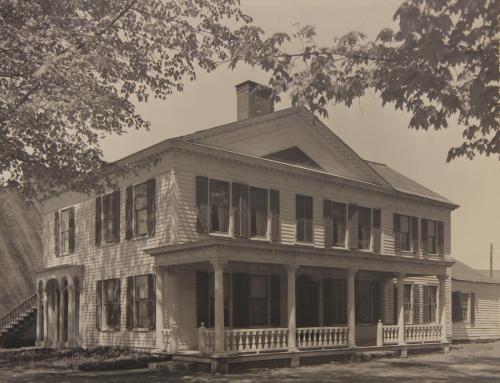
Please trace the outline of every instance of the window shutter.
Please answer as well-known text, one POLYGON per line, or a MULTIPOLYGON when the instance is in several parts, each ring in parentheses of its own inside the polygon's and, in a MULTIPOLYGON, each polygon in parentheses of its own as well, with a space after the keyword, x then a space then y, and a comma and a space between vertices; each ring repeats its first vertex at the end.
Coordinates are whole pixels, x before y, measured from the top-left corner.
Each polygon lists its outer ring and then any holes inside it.
POLYGON ((249 326, 249 319, 250 315, 249 311, 250 301, 250 283, 248 274, 233 274, 233 323, 234 327, 245 328, 249 326))
POLYGON ((413 288, 413 300, 412 304, 413 308, 413 323, 420 323, 420 286, 422 285, 414 284, 412 288, 413 288))
POLYGON ((377 280, 372 282, 372 287, 371 289, 372 293, 373 311, 372 324, 376 324, 380 320, 382 320, 381 313, 381 295, 380 284, 377 280))
POLYGON ((101 245, 102 237, 102 222, 101 218, 102 214, 102 202, 101 197, 97 197, 95 201, 95 244, 97 247, 101 245))
POLYGON ((281 318, 280 313, 281 315, 280 292, 280 275, 274 274, 270 276, 270 289, 271 319, 271 326, 279 327, 281 323, 281 318))
POLYGON ((249 237, 250 228, 249 199, 249 185, 241 185, 240 192, 240 207, 241 215, 240 228, 241 232, 240 233, 240 237, 249 237))
POLYGON ((240 189, 242 185, 239 183, 232 183, 232 201, 233 223, 233 233, 235 237, 239 237, 241 232, 241 228, 240 199, 240 189))
POLYGON ((475 309, 476 305, 475 298, 475 293, 471 293, 470 296, 470 322, 473 327, 475 324, 475 309))
POLYGON ((114 241, 119 242, 120 240, 120 191, 118 190, 113 192, 113 237, 114 241))
POLYGON ((197 299, 197 327, 201 326, 202 321, 208 328, 209 322, 209 318, 208 314, 209 306, 209 274, 205 272, 197 272, 196 275, 197 299))
POLYGON ((323 206, 324 229, 324 244, 326 248, 332 247, 333 243, 333 201, 326 199, 324 199, 323 206))
POLYGON ((130 239, 133 238, 133 187, 131 186, 126 188, 126 236, 125 234, 126 239, 130 239))
POLYGON ((428 224, 428 220, 426 219, 422 219, 421 222, 421 239, 423 252, 424 254, 428 253, 429 249, 428 250, 427 238, 428 224))
POLYGON ((102 326, 102 280, 98 280, 96 283, 96 328, 97 330, 101 330, 102 326))
POLYGON ((196 196, 197 216, 196 229, 198 233, 208 233, 208 178, 201 176, 196 176, 196 196))
POLYGON ((461 306, 460 293, 459 291, 455 291, 453 292, 452 293, 452 322, 458 322, 462 321, 462 315, 461 306))
POLYGON ((54 215, 54 234, 55 248, 55 252, 56 256, 59 256, 60 254, 60 236, 59 213, 57 210, 54 215))
POLYGON ((411 226, 412 246, 412 250, 414 253, 418 253, 419 249, 419 238, 418 221, 418 217, 411 217, 411 226))
POLYGON ((437 224, 437 235, 438 251, 438 255, 444 255, 444 223, 440 221, 438 221, 437 224))
POLYGON ((148 236, 155 236, 156 220, 156 183, 154 178, 147 181, 147 224, 148 236))
POLYGON ((156 325, 156 302, 155 279, 155 274, 148 274, 148 312, 147 310, 148 316, 148 330, 154 330, 156 325))
POLYGON ((249 233, 249 221, 250 217, 249 212, 249 186, 244 184, 238 183, 232 183, 232 197, 233 219, 233 234, 237 237, 248 237, 249 233))
POLYGON ((323 319, 324 325, 328 326, 334 324, 334 311, 333 280, 329 278, 325 278, 327 279, 323 279, 323 319))
POLYGON ((381 253, 381 210, 379 209, 373 209, 373 251, 376 253, 381 253))
POLYGON ((393 220, 394 238, 394 242, 395 252, 400 252, 401 250, 401 236, 400 232, 401 228, 400 223, 400 215, 398 214, 393 214, 393 220))
POLYGON ((128 278, 127 276, 127 294, 126 311, 127 309, 126 316, 126 328, 130 330, 134 327, 134 314, 133 316, 134 311, 133 307, 134 303, 134 280, 133 276, 129 276, 128 278))
POLYGON ((348 237, 348 247, 352 249, 358 249, 358 207, 354 204, 350 204, 348 208, 348 226, 349 230, 348 237))
POLYGON ((274 190, 270 189, 270 216, 271 220, 270 227, 271 241, 275 241, 279 240, 280 236, 280 196, 279 191, 274 190))
POLYGON ((75 214, 74 207, 69 208, 69 252, 74 254, 75 250, 75 214))
POLYGON ((121 281, 122 280, 118 279, 114 282, 117 283, 115 294, 116 293, 115 297, 115 301, 116 301, 119 303, 115 305, 115 314, 117 319, 117 323, 116 328, 119 330, 121 327, 121 281))

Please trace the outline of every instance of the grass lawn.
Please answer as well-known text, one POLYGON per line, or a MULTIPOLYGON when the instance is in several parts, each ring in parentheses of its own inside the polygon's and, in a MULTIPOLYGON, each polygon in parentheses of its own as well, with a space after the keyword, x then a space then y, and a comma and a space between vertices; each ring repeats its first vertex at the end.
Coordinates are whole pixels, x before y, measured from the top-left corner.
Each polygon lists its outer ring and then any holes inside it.
POLYGON ((180 373, 174 374, 163 371, 154 371, 143 369, 120 371, 97 371, 87 372, 67 370, 72 358, 68 355, 53 355, 49 358, 29 359, 28 355, 18 358, 0 353, 0 382, 14 382, 18 383, 31 382, 41 383, 84 382, 100 383, 123 382, 146 382, 150 383, 173 382, 296 382, 383 383, 413 383, 442 382, 465 383, 500 382, 500 342, 454 346, 450 353, 410 357, 405 359, 384 359, 362 363, 333 363, 306 367, 260 370, 256 370, 239 374, 221 375, 214 375, 198 373, 180 373))

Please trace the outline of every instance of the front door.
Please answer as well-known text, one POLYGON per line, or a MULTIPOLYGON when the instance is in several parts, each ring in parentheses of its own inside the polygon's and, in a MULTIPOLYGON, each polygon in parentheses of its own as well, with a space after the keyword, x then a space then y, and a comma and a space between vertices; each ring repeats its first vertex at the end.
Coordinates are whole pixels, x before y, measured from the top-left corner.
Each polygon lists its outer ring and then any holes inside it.
POLYGON ((296 315, 297 327, 312 327, 319 326, 319 284, 312 278, 308 275, 302 274, 297 277, 296 290, 296 315))

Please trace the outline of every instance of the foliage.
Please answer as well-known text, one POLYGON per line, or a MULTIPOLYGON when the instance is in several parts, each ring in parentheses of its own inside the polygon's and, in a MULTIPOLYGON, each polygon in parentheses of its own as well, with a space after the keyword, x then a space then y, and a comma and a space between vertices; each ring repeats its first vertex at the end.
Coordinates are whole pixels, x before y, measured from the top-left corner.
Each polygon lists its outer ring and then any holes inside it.
POLYGON ((112 184, 118 175, 152 165, 149 160, 132 164, 105 164, 98 141, 108 134, 121 134, 129 129, 149 129, 149 123, 136 112, 134 101, 147 102, 151 96, 163 99, 175 91, 182 91, 184 82, 194 80, 200 71, 210 72, 227 62, 231 69, 243 62, 269 72, 276 99, 287 91, 294 105, 305 105, 313 112, 326 116, 328 105, 342 103, 348 106, 371 89, 380 96, 383 104, 388 103, 411 114, 410 129, 445 129, 453 117, 465 128, 463 143, 449 150, 448 161, 461 156, 472 158, 477 154, 500 155, 499 82, 499 1, 487 0, 406 0, 394 15, 397 30, 382 29, 376 41, 368 41, 359 31, 334 39, 332 46, 320 47, 315 42, 315 29, 309 25, 292 34, 278 33, 268 37, 240 9, 238 0, 101 0, 87 1, 65 0, 0 0, 0 182, 29 194, 36 193, 39 198, 67 190, 90 192, 112 184), (298 42, 302 48, 297 53, 288 52, 298 42))

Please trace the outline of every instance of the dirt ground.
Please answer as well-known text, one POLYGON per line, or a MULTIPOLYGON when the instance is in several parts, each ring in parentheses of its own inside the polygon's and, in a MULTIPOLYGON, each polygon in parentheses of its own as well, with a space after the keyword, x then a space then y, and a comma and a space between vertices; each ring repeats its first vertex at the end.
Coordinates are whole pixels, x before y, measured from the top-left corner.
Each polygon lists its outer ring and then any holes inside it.
POLYGON ((0 352, 0 382, 14 382, 18 383, 31 382, 41 383, 86 382, 92 383, 145 382, 151 383, 168 382, 183 382, 187 383, 198 382, 303 382, 376 383, 411 383, 442 382, 465 383, 500 382, 500 341, 495 343, 454 346, 450 353, 411 357, 404 359, 380 359, 375 361, 360 363, 333 363, 306 367, 258 370, 238 374, 216 375, 197 373, 174 374, 164 371, 136 370, 105 372, 78 372, 65 369, 45 368, 39 364, 26 362, 20 363, 2 363, 2 356, 0 352))

